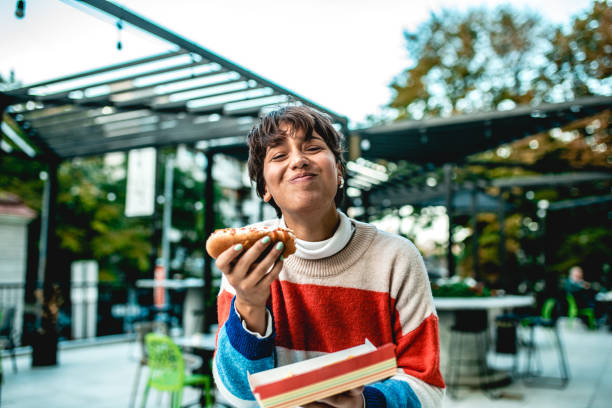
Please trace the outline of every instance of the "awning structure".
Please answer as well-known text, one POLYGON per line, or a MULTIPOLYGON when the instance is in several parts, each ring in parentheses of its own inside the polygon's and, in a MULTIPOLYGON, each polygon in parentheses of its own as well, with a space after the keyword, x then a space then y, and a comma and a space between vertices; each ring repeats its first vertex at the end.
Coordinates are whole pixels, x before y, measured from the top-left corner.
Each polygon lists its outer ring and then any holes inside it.
MULTIPOLYGON (((260 114, 267 109, 289 104, 308 105, 328 114, 339 129, 346 133, 348 122, 346 118, 240 66, 114 3, 103 0, 81 0, 93 8, 169 43, 169 51, 0 92, 1 150, 14 151, 48 163, 41 219, 41 239, 37 280, 46 282, 69 281, 69 271, 54 269, 54 262, 59 252, 55 238, 55 211, 58 189, 58 167, 62 160, 146 147, 158 147, 181 144, 194 145, 207 153, 204 219, 205 237, 214 229, 213 156, 218 152, 246 158, 246 135, 260 114)), ((214 293, 205 294, 205 326, 215 321, 214 302, 209 299, 214 293)), ((212 259, 205 253, 203 277, 205 287, 212 288, 212 259)), ((168 253, 162 241, 162 258, 168 260, 168 253)))
MULTIPOLYGON (((375 209, 392 208, 397 208, 408 204, 414 207, 447 206, 447 192, 445 188, 436 188, 434 189, 419 189, 405 190, 403 194, 391 194, 387 195, 381 194, 374 195, 369 198, 369 205, 375 209)), ((455 215, 471 214, 474 211, 481 213, 488 212, 492 212, 497 213, 501 208, 506 209, 508 205, 498 198, 479 190, 471 190, 466 188, 462 188, 453 192, 451 204, 455 215)))
POLYGON ((289 103, 307 104, 327 113, 342 127, 346 127, 347 119, 322 107, 209 52, 199 46, 200 53, 195 53, 182 49, 38 83, 5 92, 5 98, 17 102, 8 108, 9 113, 26 133, 28 138, 44 152, 62 159, 78 156, 85 156, 149 146, 157 146, 208 141, 212 144, 231 144, 234 137, 244 144, 244 138, 256 119, 264 109, 289 103))
POLYGON ((512 110, 469 114, 444 118, 414 121, 403 121, 387 125, 371 127, 354 131, 359 136, 360 156, 368 160, 383 159, 394 161, 403 160, 414 163, 436 165, 461 162, 469 155, 480 152, 550 129, 562 126, 575 120, 612 108, 612 97, 602 97, 580 98, 571 102, 518 107, 512 110))

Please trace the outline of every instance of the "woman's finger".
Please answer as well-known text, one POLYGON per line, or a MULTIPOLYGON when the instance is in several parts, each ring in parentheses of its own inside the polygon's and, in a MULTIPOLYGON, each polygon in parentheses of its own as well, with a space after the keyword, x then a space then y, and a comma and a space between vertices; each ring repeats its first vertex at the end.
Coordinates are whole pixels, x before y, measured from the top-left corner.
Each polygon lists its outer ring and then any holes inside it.
POLYGON ((264 274, 264 275, 257 283, 258 286, 270 286, 272 283, 278 276, 282 270, 283 265, 283 261, 280 259, 278 259, 271 269, 264 274))
POLYGON ((261 260, 262 261, 255 265, 254 264, 249 277, 254 285, 258 284, 267 274, 269 274, 283 252, 284 246, 283 242, 279 241, 279 242, 274 243, 268 254, 261 260))
POLYGON ((271 243, 271 240, 269 236, 265 236, 257 242, 242 255, 238 260, 235 265, 234 269, 241 272, 242 277, 246 276, 252 268, 253 265, 261 255, 271 243))
POLYGON ((242 244, 237 244, 222 252, 217 258, 215 262, 216 266, 223 272, 227 274, 231 273, 232 264, 243 252, 243 248, 242 244))

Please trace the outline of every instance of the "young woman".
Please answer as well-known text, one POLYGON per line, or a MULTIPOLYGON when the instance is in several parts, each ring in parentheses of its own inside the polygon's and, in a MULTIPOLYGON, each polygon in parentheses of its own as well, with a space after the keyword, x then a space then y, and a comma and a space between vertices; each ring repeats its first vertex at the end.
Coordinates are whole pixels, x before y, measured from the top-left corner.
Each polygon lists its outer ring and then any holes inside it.
POLYGON ((245 252, 241 246, 228 249, 217 258, 216 265, 224 273, 218 301, 219 332, 213 370, 218 388, 232 404, 239 407, 257 406, 247 382, 247 372, 253 373, 362 344, 366 338, 378 347, 390 341, 396 345, 398 372, 392 378, 325 399, 307 407, 440 407, 444 392, 444 384, 439 367, 438 321, 433 304, 429 283, 421 256, 411 242, 401 237, 377 230, 374 226, 351 219, 338 210, 343 194, 345 172, 340 135, 334 128, 329 117, 311 108, 294 106, 279 109, 264 116, 248 135, 250 178, 255 181, 258 195, 276 209, 279 219, 267 221, 261 225, 285 226, 293 230, 296 236, 297 253, 282 260, 282 242, 274 243, 265 238, 245 252), (255 262, 268 249, 267 256, 255 262))

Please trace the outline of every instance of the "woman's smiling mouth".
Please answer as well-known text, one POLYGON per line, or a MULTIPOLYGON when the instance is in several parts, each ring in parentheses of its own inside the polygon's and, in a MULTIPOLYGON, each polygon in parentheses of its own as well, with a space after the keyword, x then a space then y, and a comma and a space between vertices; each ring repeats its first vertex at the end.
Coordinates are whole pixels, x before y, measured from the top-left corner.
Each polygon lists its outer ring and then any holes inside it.
POLYGON ((309 181, 316 175, 312 173, 301 173, 291 177, 290 182, 292 183, 296 183, 309 181))

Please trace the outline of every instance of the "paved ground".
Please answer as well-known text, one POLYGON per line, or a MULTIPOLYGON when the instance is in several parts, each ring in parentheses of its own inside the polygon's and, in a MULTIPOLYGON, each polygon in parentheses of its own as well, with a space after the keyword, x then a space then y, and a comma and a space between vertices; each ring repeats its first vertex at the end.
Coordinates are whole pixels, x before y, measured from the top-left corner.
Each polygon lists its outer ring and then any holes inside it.
MULTIPOLYGON (((41 368, 30 368, 30 356, 18 357, 18 372, 14 374, 9 360, 5 357, 3 361, 6 382, 2 385, 1 406, 5 408, 71 408, 75 407, 102 408, 128 407, 129 398, 137 366, 137 350, 136 343, 124 343, 100 345, 93 347, 65 350, 60 351, 60 363, 57 367, 41 368)), ((571 329, 563 325, 562 335, 567 349, 572 378, 567 388, 563 390, 540 388, 528 388, 519 380, 499 390, 505 398, 489 399, 480 390, 460 389, 457 400, 447 399, 444 407, 453 408, 506 407, 603 408, 612 406, 612 333, 608 331, 589 332, 576 323, 571 329)), ((550 339, 542 332, 537 338, 544 346, 544 366, 546 373, 555 374, 557 362, 552 353, 550 339)), ((491 354, 490 361, 498 365, 505 365, 508 361, 491 354)), ((148 407, 169 405, 158 405, 159 399, 153 394, 148 407)), ((192 401, 195 394, 187 394, 185 400, 192 401)), ((443 368, 446 357, 443 353, 443 368)))

